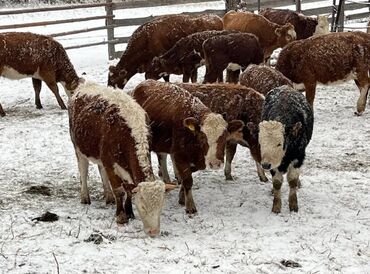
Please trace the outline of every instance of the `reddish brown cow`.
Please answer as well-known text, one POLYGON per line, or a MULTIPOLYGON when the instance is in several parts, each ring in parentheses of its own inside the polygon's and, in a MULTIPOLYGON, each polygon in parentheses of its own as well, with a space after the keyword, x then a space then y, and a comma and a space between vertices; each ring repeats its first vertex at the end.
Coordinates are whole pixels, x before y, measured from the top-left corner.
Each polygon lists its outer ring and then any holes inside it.
POLYGON ((177 168, 179 179, 182 185, 179 196, 179 204, 185 204, 187 213, 191 214, 197 211, 192 195, 191 189, 193 184, 192 173, 206 168, 217 169, 221 168, 223 162, 226 139, 228 135, 228 128, 234 131, 238 131, 244 126, 243 122, 238 120, 227 123, 220 114, 214 113, 208 108, 198 99, 185 90, 173 84, 147 80, 140 84, 133 90, 132 95, 136 100, 147 112, 151 123, 152 137, 152 145, 151 150, 157 153, 164 153, 173 155, 174 163, 177 168))
POLYGON ((206 68, 206 72, 203 83, 211 83, 216 82, 217 79, 222 79, 222 74, 224 69, 228 68, 229 71, 233 71, 233 75, 234 79, 228 78, 227 80, 231 82, 237 81, 241 69, 246 68, 250 63, 259 64, 263 62, 263 52, 256 36, 248 33, 232 33, 225 35, 215 36, 206 40, 203 44, 203 50, 205 58, 206 68))
POLYGON ((202 65, 201 63, 204 58, 203 50, 202 46, 205 40, 212 37, 235 32, 236 31, 218 31, 212 30, 210 31, 197 32, 182 38, 169 50, 165 53, 158 57, 153 58, 151 69, 147 72, 147 76, 151 79, 159 79, 162 75, 177 74, 183 74, 183 82, 189 82, 189 78, 193 82, 197 82, 197 68, 202 65))
POLYGON ((98 164, 106 196, 107 202, 111 200, 111 190, 113 191, 117 207, 117 223, 126 223, 129 218, 134 218, 131 202, 132 194, 144 226, 144 231, 151 236, 157 236, 160 231, 160 214, 164 201, 165 184, 155 180, 150 162, 149 141, 150 134, 146 120, 146 113, 130 96, 125 93, 93 83, 86 83, 81 85, 71 99, 69 105, 70 133, 77 157, 81 183, 81 203, 90 204, 89 192, 87 186, 87 178, 89 161, 98 164), (123 201, 125 193, 128 195, 124 206, 123 201))
POLYGON ((259 92, 264 95, 265 95, 271 90, 275 88, 284 85, 294 86, 292 82, 280 72, 273 68, 269 66, 262 65, 258 65, 250 64, 247 68, 240 76, 240 84, 253 89, 259 92))
MULTIPOLYGON (((68 96, 70 96, 70 93, 77 88, 79 82, 79 78, 75 71, 73 66, 70 61, 67 54, 62 45, 49 36, 40 35, 32 33, 14 32, 0 33, 0 76, 10 79, 16 80, 28 77, 32 77, 33 85, 35 92, 35 104, 38 109, 42 108, 40 96, 42 81, 44 81, 54 94, 57 100, 59 105, 62 109, 67 109, 59 93, 57 82, 62 83, 68 96)), ((5 113, 0 104, 0 116, 4 116, 5 113)))
POLYGON ((268 20, 264 17, 250 12, 240 12, 230 11, 224 15, 223 19, 224 29, 229 30, 236 30, 240 31, 254 34, 258 37, 260 44, 264 50, 264 60, 267 60, 276 48, 282 47, 296 39, 296 33, 292 24, 288 23, 282 26, 274 23, 268 20))
POLYGON ((222 30, 222 19, 216 15, 205 15, 193 16, 192 15, 172 15, 162 16, 144 24, 134 31, 120 60, 116 66, 111 66, 109 69, 108 85, 120 88, 123 88, 130 78, 137 73, 143 73, 149 71, 152 59, 164 53, 172 47, 181 38, 196 32, 208 30, 222 30))
POLYGON ((249 148, 252 158, 256 161, 257 172, 260 180, 264 182, 268 180, 260 164, 261 158, 260 149, 258 141, 258 125, 261 120, 261 113, 264 100, 264 96, 252 89, 240 85, 223 83, 217 84, 208 84, 204 85, 196 84, 177 84, 182 88, 183 88, 198 98, 215 113, 226 114, 227 121, 230 121, 238 119, 243 121, 245 125, 242 132, 243 134, 241 139, 237 136, 230 136, 226 148, 226 154, 225 175, 227 180, 232 180, 231 171, 231 163, 235 155, 237 143, 238 144, 249 148))
POLYGON ((304 39, 316 35, 320 35, 329 33, 329 26, 328 21, 326 16, 317 16, 317 18, 313 18, 291 10, 285 9, 274 9, 268 8, 258 13, 263 16, 272 22, 281 25, 288 23, 292 24, 297 35, 297 40, 304 39))
POLYGON ((365 109, 369 85, 369 78, 368 73, 370 69, 370 34, 359 32, 348 32, 346 33, 333 33, 321 36, 313 37, 303 40, 296 41, 286 46, 281 52, 277 61, 276 68, 296 84, 303 84, 305 89, 307 99, 311 106, 313 105, 317 83, 328 84, 338 81, 342 81, 354 79, 360 91, 360 96, 357 103, 357 115, 361 115, 365 109))

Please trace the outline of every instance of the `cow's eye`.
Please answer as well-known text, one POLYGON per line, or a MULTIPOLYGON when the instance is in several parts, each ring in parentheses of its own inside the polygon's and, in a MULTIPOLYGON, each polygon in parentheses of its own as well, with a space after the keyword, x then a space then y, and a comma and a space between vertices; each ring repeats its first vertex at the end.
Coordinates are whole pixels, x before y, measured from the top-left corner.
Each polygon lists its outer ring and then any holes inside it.
POLYGON ((280 142, 277 146, 278 147, 282 146, 281 145, 280 142))

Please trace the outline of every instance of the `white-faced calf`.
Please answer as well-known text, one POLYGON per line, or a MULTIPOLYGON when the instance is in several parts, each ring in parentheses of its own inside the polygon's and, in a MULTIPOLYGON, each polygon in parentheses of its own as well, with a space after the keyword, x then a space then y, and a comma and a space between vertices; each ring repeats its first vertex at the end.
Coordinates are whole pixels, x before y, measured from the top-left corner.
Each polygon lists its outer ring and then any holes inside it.
MULTIPOLYGON (((68 96, 70 96, 70 93, 77 88, 79 82, 79 78, 74 69, 63 46, 52 38, 47 36, 30 33, 16 32, 0 33, 0 75, 6 78, 15 80, 28 77, 32 78, 35 95, 35 103, 37 108, 42 108, 40 96, 42 81, 44 81, 54 94, 57 100, 59 105, 62 109, 67 109, 59 93, 57 83, 60 82, 64 87, 68 96)), ((4 116, 5 114, 0 104, 0 115, 4 116)))
POLYGON ((299 181, 300 169, 305 158, 305 150, 311 138, 313 129, 313 112, 311 107, 303 95, 299 92, 288 86, 281 86, 269 92, 266 96, 262 112, 262 121, 259 125, 259 141, 261 149, 261 162, 264 169, 271 171, 274 191, 274 198, 272 212, 276 213, 280 213, 281 209, 281 187, 283 180, 283 174, 287 173, 287 177, 290 188, 289 197, 289 207, 291 211, 298 211, 298 205, 296 192, 299 181))
POLYGON ((155 180, 150 162, 149 143, 150 135, 145 111, 128 95, 119 90, 104 87, 94 83, 81 84, 71 99, 69 105, 70 133, 77 157, 81 183, 81 203, 90 204, 90 199, 87 184, 88 166, 90 161, 98 165, 108 203, 112 200, 110 188, 113 192, 117 207, 117 223, 127 223, 128 219, 134 217, 131 202, 132 195, 134 195, 134 200, 138 211, 144 225, 144 231, 151 236, 157 236, 160 231, 160 215, 164 202, 165 186, 163 182, 155 180), (123 206, 125 192, 126 200, 123 206))

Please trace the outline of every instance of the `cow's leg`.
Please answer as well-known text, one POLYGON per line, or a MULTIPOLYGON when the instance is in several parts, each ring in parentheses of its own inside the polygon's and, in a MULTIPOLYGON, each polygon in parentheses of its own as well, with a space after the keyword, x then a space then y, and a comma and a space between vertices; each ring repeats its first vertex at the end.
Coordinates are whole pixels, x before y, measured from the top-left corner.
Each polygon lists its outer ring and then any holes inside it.
POLYGON ((176 166, 176 164, 173 154, 170 154, 172 164, 175 177, 179 184, 180 183, 181 185, 181 181, 179 177, 179 172, 176 166))
POLYGON ((227 73, 226 82, 233 83, 238 83, 239 81, 239 76, 240 72, 239 68, 238 70, 233 70, 227 69, 227 73))
POLYGON ((0 116, 3 117, 6 115, 4 110, 3 109, 2 105, 1 104, 0 102, 0 116))
POLYGON ((296 193, 299 182, 300 169, 299 168, 295 168, 291 163, 288 169, 287 177, 289 184, 290 188, 289 197, 289 207, 290 211, 298 212, 298 208, 297 195, 296 193))
POLYGON ((225 165, 224 172, 226 179, 227 180, 233 180, 233 178, 231 174, 231 164, 233 159, 236 152, 237 145, 236 143, 228 142, 227 141, 226 148, 226 161, 225 165))
POLYGON ((305 88, 306 98, 309 104, 310 104, 312 108, 313 110, 313 106, 315 97, 316 86, 316 82, 312 81, 309 82, 305 83, 304 84, 305 88))
POLYGON ((114 195, 113 195, 109 180, 108 176, 103 166, 98 165, 99 172, 102 180, 104 193, 106 204, 113 204, 115 201, 114 195))
POLYGON ((274 198, 273 203, 272 212, 276 213, 280 213, 281 211, 281 188, 283 180, 283 173, 280 172, 276 169, 275 169, 271 171, 272 177, 273 186, 274 194, 274 198))
POLYGON ((191 168, 189 164, 181 161, 181 158, 176 155, 174 155, 175 163, 178 169, 179 174, 179 178, 182 184, 180 189, 179 198, 179 204, 182 204, 182 196, 183 194, 184 200, 186 213, 191 214, 193 214, 197 212, 197 210, 193 199, 192 192, 192 188, 193 182, 191 168))
POLYGON ((119 224, 123 224, 128 222, 128 217, 126 214, 124 206, 123 208, 123 203, 125 192, 122 185, 123 185, 123 181, 116 175, 112 167, 111 169, 106 169, 106 172, 110 181, 112 190, 115 197, 116 203, 116 222, 119 224))
POLYGON ((196 83, 198 78, 198 72, 196 67, 192 72, 191 75, 191 81, 192 83, 196 83))
POLYGON ((34 78, 32 78, 32 81, 35 93, 35 104, 37 109, 41 109, 43 108, 40 100, 40 95, 42 83, 42 81, 38 79, 34 78))
POLYGON ((89 164, 87 159, 82 155, 78 152, 76 152, 77 162, 78 160, 78 165, 80 176, 80 180, 81 188, 80 193, 81 203, 84 204, 91 204, 88 187, 87 185, 88 169, 89 164))
POLYGON ((58 87, 56 82, 55 77, 48 75, 44 76, 43 77, 43 78, 45 82, 50 89, 54 94, 61 109, 67 109, 61 97, 60 96, 58 87))
POLYGON ((363 75, 363 73, 358 73, 357 78, 358 76, 358 80, 356 81, 355 82, 358 87, 360 92, 360 96, 357 102, 357 111, 355 114, 359 116, 361 116, 365 110, 366 106, 366 102, 368 94, 369 86, 367 75, 363 75))
POLYGON ((185 83, 188 83, 190 79, 190 74, 187 73, 189 72, 184 72, 183 75, 183 80, 181 80, 185 83))
POLYGON ((132 206, 132 194, 128 193, 127 194, 127 195, 124 206, 125 211, 126 215, 129 219, 135 219, 135 217, 132 206))
POLYGON ((268 182, 268 178, 266 176, 264 170, 261 165, 258 161, 255 161, 257 170, 257 173, 261 182, 268 182))
POLYGON ((159 168, 159 172, 158 174, 162 179, 165 183, 170 183, 171 181, 168 173, 167 164, 167 154, 165 153, 157 153, 158 163, 159 168))

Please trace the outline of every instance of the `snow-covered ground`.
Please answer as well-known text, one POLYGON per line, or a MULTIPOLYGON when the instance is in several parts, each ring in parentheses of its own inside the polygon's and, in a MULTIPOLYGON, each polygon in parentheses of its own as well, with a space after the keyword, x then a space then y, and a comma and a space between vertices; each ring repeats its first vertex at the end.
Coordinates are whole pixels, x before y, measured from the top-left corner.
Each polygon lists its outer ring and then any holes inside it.
MULTIPOLYGON (((45 109, 35 110, 31 79, 12 81, 0 78, 0 100, 8 116, 0 119, 0 273, 58 273, 75 273, 320 273, 370 273, 370 107, 361 118, 354 116, 355 106, 359 93, 354 83, 350 82, 338 86, 318 87, 315 103, 315 121, 313 138, 307 149, 307 156, 302 175, 302 187, 298 192, 299 213, 290 213, 288 207, 288 186, 284 183, 282 195, 283 206, 281 215, 271 214, 272 200, 270 183, 259 183, 253 161, 245 149, 239 148, 233 164, 234 182, 225 182, 222 171, 203 171, 194 174, 194 197, 199 213, 191 218, 186 215, 184 208, 177 204, 177 190, 168 193, 161 220, 162 236, 153 239, 146 236, 142 230, 141 221, 137 219, 124 226, 117 226, 114 216, 116 207, 105 205, 102 192, 102 186, 96 167, 91 166, 89 182, 92 198, 91 206, 81 205, 79 201, 79 176, 73 148, 69 137, 67 112, 60 110, 52 93, 44 86, 41 97, 45 109), (53 223, 36 223, 30 220, 48 210, 59 215, 59 220, 53 223), (26 193, 30 186, 49 186, 52 196, 26 193), (103 242, 99 245, 84 241, 93 233, 103 234, 103 242), (300 268, 287 268, 280 264, 280 260, 292 260, 301 264, 300 268)), ((106 45, 92 48, 67 51, 78 73, 105 85, 107 80, 108 66, 107 55, 106 45)), ((137 75, 128 82, 127 89, 132 88, 144 79, 142 75, 137 75)), ((156 158, 153 157, 153 169, 157 170, 156 158)), ((14 22, 11 17, 0 22, 14 22)), ((67 96, 61 91, 63 98, 67 102, 67 96)), ((199 74, 201 79, 204 74, 203 69, 199 74)))

